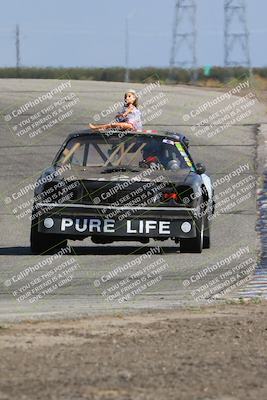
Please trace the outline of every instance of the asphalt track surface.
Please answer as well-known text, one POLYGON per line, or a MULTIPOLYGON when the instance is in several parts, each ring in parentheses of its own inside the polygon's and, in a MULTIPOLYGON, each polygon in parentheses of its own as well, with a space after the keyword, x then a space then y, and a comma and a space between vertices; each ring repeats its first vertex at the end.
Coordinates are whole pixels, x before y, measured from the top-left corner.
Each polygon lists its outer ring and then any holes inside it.
MULTIPOLYGON (((205 250, 200 254, 180 254, 178 245, 171 241, 163 242, 153 242, 144 246, 137 242, 119 242, 109 245, 95 245, 88 239, 82 242, 68 242, 72 248, 72 254, 62 256, 60 264, 74 257, 76 267, 70 280, 38 301, 31 303, 17 300, 18 294, 12 293, 20 288, 22 294, 27 292, 27 284, 50 270, 57 263, 47 264, 37 271, 33 272, 16 286, 7 282, 26 268, 47 259, 47 256, 35 256, 31 254, 29 246, 30 226, 29 216, 19 216, 18 204, 26 204, 32 197, 32 191, 27 192, 17 202, 12 200, 12 193, 17 193, 29 183, 34 183, 40 171, 48 166, 67 134, 83 128, 104 110, 121 100, 127 85, 120 83, 110 83, 79 81, 72 81, 71 86, 64 91, 64 95, 74 93, 78 101, 72 108, 71 115, 44 132, 31 138, 26 133, 20 136, 16 135, 15 127, 19 122, 36 114, 38 109, 46 108, 57 99, 61 98, 63 94, 54 95, 53 99, 26 111, 20 116, 8 121, 6 116, 26 103, 32 101, 58 86, 63 81, 43 80, 8 80, 0 80, 0 133, 1 137, 0 158, 1 167, 0 178, 1 206, 0 223, 1 227, 0 250, 0 320, 15 320, 37 318, 54 318, 127 311, 135 309, 150 309, 171 308, 179 306, 195 306, 213 297, 208 295, 203 299, 196 302, 196 293, 192 295, 192 290, 198 290, 197 294, 203 294, 202 286, 206 284, 212 286, 212 279, 222 284, 227 278, 227 271, 231 270, 244 259, 256 257, 256 237, 255 228, 256 216, 255 187, 248 189, 251 196, 225 211, 215 217, 212 225, 212 244, 210 249, 205 250), (115 289, 110 290, 113 285, 121 285, 122 280, 148 265, 157 263, 165 266, 160 280, 122 304, 107 298, 103 291, 115 294, 115 289), (241 256, 224 264, 205 275, 198 275, 203 269, 228 258, 242 248, 241 256), (130 268, 105 283, 100 278, 117 267, 125 265, 133 260, 130 268), (144 259, 151 246, 160 246, 160 253, 144 259)), ((197 136, 190 126, 222 108, 222 103, 215 105, 197 117, 184 121, 183 116, 207 101, 220 96, 222 92, 182 86, 173 87, 163 86, 155 88, 149 95, 151 98, 160 94, 159 98, 166 100, 157 108, 161 110, 146 126, 147 129, 166 129, 184 132, 190 138, 192 155, 196 161, 203 161, 214 182, 244 165, 250 166, 238 176, 232 178, 230 182, 221 183, 214 192, 221 193, 229 189, 228 196, 235 190, 229 188, 234 184, 249 176, 253 176, 249 182, 256 182, 256 123, 266 120, 263 105, 254 103, 249 117, 211 137, 204 133, 197 136)), ((144 89, 146 85, 133 85, 136 90, 144 89)), ((115 114, 111 114, 100 121, 107 121, 115 114)), ((71 102, 71 95, 66 103, 71 102)), ((218 285, 218 290, 214 294, 221 292, 218 285)), ((133 276, 131 282, 137 281, 133 276)))

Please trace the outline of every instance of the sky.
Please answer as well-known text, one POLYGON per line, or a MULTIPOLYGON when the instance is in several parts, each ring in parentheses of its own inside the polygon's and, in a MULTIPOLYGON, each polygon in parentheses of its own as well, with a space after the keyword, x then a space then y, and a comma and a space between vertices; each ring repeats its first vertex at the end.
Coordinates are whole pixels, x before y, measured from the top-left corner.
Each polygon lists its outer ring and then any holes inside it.
MULTIPOLYGON (((0 18, 0 67, 7 66, 15 66, 16 62, 15 43, 15 25, 19 23, 21 34, 21 65, 26 66, 99 67, 120 66, 125 66, 125 23, 127 17, 129 22, 129 66, 133 68, 147 66, 165 67, 169 66, 171 44, 174 15, 175 0, 76 0, 72 2, 64 0, 0 0, 1 9, 0 18)), ((223 0, 196 0, 197 6, 197 66, 210 65, 223 65, 224 55, 223 37, 224 19, 223 0)), ((250 35, 250 50, 252 66, 267 66, 267 58, 265 48, 267 41, 267 26, 266 22, 267 8, 267 0, 247 0, 247 16, 250 35)), ((186 57, 185 52, 181 57, 186 57)))

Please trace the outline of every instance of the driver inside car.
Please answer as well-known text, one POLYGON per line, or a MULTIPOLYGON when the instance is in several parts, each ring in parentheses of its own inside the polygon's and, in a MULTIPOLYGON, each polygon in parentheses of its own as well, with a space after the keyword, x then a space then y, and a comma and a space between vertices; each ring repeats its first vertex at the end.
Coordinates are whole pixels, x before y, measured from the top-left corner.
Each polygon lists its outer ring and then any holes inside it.
POLYGON ((140 167, 146 168, 150 168, 165 169, 163 164, 161 162, 161 153, 158 142, 153 142, 151 143, 147 143, 142 152, 143 154, 143 159, 139 164, 140 167))
POLYGON ((143 161, 141 161, 139 165, 148 168, 154 166, 159 169, 176 170, 184 168, 183 164, 183 160, 177 149, 172 145, 158 142, 154 142, 146 145, 143 151, 143 161))

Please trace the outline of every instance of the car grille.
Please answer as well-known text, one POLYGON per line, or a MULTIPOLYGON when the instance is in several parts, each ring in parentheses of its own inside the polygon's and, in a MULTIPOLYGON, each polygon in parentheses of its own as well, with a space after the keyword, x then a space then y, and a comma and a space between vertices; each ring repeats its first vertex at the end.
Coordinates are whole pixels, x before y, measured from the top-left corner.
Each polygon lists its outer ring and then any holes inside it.
POLYGON ((193 199, 193 190, 188 186, 182 185, 178 187, 168 182, 131 182, 123 181, 119 182, 89 181, 70 181, 61 186, 56 182, 50 182, 45 184, 42 196, 42 201, 48 202, 67 203, 75 203, 95 205, 106 205, 121 208, 129 208, 155 206, 159 207, 164 206, 174 207, 181 206, 191 206, 193 199))

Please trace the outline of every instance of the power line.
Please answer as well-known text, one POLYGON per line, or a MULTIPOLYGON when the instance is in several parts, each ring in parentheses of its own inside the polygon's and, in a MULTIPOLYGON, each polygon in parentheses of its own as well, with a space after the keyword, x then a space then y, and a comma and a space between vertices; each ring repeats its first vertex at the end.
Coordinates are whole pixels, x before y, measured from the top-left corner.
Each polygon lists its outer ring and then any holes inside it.
POLYGON ((20 68, 20 29, 18 24, 17 23, 15 33, 15 37, 16 55, 16 60, 17 76, 19 76, 20 68))
POLYGON ((126 18, 125 35, 125 82, 129 82, 129 25, 128 17, 126 18))

